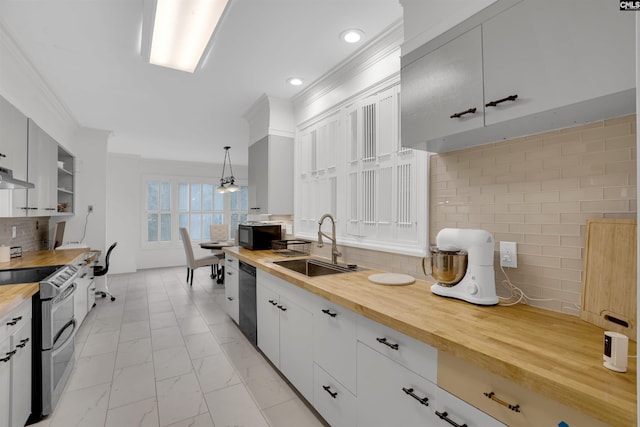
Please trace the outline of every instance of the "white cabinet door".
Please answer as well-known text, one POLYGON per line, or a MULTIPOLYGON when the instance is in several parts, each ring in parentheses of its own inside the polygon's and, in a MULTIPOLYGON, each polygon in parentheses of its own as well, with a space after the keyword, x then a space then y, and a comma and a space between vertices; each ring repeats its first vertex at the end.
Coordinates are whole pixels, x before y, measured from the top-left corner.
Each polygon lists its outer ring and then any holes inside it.
POLYGON ((476 28, 453 40, 402 69, 402 145, 420 148, 420 144, 427 139, 433 139, 477 128, 484 127, 483 111, 482 38, 481 27, 476 28), (460 113, 460 117, 450 117, 460 113))
POLYGON ((354 394, 356 391, 356 359, 357 337, 357 317, 356 313, 321 298, 317 298, 317 304, 313 314, 314 329, 314 361, 349 390, 354 394))
POLYGON ((268 136, 249 146, 249 156, 248 160, 249 164, 248 173, 249 213, 269 213, 267 209, 268 197, 268 136))
POLYGON ((437 388, 436 393, 435 400, 431 405, 435 415, 441 420, 439 426, 459 425, 461 426, 466 424, 469 427, 507 427, 503 423, 488 415, 475 407, 440 388, 437 388))
POLYGON ((24 426, 31 413, 31 391, 32 357, 31 317, 27 318, 23 317, 22 321, 15 327, 20 326, 11 336, 11 343, 12 351, 16 351, 13 355, 11 361, 11 427, 20 427, 24 426))
POLYGON ((36 188, 27 190, 27 200, 26 211, 28 216, 49 216, 56 213, 57 199, 57 143, 33 121, 29 119, 28 167, 28 181, 34 184, 36 188))
POLYGON ((357 404, 356 397, 339 382, 319 366, 314 363, 314 391, 313 406, 332 427, 355 427, 357 423, 357 404))
POLYGON ((567 0, 559 2, 552 0, 525 0, 482 24, 485 103, 518 94, 517 100, 485 108, 485 123, 489 125, 622 91, 635 88, 635 14, 621 12, 608 2, 600 0, 567 0))
POLYGON ((248 177, 249 183, 249 213, 270 214, 293 214, 293 139, 289 138, 269 135, 249 146, 249 173, 248 177))
POLYGON ((225 310, 235 323, 239 324, 239 271, 231 265, 227 259, 225 263, 225 278, 224 282, 225 286, 225 310))
POLYGON ((279 305, 279 297, 277 293, 258 282, 256 287, 257 309, 257 345, 275 366, 280 367, 280 311, 277 306, 279 305))
POLYGON ((74 294, 74 317, 79 326, 81 325, 88 312, 88 289, 92 282, 92 280, 85 271, 85 277, 77 277, 76 282, 77 288, 74 294))
POLYGON ((313 402, 313 315, 308 311, 281 294, 278 307, 280 311, 280 370, 308 401, 313 402))
POLYGON ((10 427, 11 389, 10 385, 11 375, 11 364, 10 359, 7 355, 10 351, 10 338, 6 336, 3 340, 0 336, 0 427, 10 427))
POLYGON ((431 406, 436 393, 437 386, 374 350, 359 342, 358 347, 357 374, 358 378, 358 393, 357 397, 358 405, 358 426, 363 427, 415 426, 426 427, 434 427, 439 425, 439 420, 435 415, 431 406))
POLYGON ((27 164, 27 133, 28 121, 27 117, 18 110, 4 98, 0 97, 0 167, 11 169, 15 178, 22 180, 26 180, 27 164))

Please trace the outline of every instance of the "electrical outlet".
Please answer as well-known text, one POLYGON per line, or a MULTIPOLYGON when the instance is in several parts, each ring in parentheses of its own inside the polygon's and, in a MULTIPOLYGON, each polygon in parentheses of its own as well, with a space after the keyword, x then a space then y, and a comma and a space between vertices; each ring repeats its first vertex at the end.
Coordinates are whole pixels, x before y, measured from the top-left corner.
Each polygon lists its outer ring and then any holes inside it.
POLYGON ((93 205, 88 205, 88 213, 92 213, 93 211, 93 205))
POLYGON ((516 242, 508 242, 500 241, 500 264, 502 267, 517 268, 517 246, 516 242))

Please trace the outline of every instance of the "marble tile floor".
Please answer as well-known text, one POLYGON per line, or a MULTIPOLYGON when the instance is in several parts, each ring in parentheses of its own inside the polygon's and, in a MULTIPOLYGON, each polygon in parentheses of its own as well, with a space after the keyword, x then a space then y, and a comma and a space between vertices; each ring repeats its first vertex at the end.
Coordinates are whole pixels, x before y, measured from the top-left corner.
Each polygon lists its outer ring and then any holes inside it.
POLYGON ((196 270, 192 289, 185 282, 186 270, 182 267, 146 270, 131 274, 109 275, 109 288, 116 301, 98 298, 96 307, 89 313, 76 335, 76 365, 54 413, 34 426, 41 427, 153 427, 157 426, 186 427, 318 427, 327 426, 300 398, 264 358, 246 339, 224 311, 224 287, 213 282, 204 268, 196 270))

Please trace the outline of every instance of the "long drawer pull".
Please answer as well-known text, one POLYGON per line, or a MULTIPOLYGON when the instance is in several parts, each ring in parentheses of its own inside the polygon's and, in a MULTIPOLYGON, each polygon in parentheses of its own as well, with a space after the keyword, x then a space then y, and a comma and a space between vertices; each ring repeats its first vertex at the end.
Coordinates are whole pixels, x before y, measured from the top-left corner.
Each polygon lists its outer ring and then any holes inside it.
POLYGON ((13 354, 7 353, 5 354, 8 356, 4 358, 0 358, 0 362, 9 362, 12 357, 13 354))
POLYGON ((11 321, 7 322, 7 325, 10 326, 16 325, 22 318, 22 316, 17 316, 19 317, 14 317, 11 321))
POLYGON ((412 397, 418 401, 422 404, 426 406, 429 406, 428 400, 430 400, 426 397, 422 398, 416 395, 413 388, 407 388, 403 387, 402 390, 408 395, 412 397))
POLYGON ((513 405, 505 401, 500 399, 496 396, 494 392, 484 392, 484 395, 488 398, 506 407, 515 412, 520 412, 520 406, 519 404, 513 405))
POLYGON ((460 112, 456 113, 451 115, 450 118, 459 118, 464 115, 469 114, 475 114, 477 110, 476 108, 468 108, 470 109, 460 112))
POLYGON ((278 304, 276 301, 272 300, 268 300, 268 302, 274 306, 277 306, 278 304))
POLYGON ((337 392, 333 392, 330 390, 330 386, 323 385, 322 387, 333 399, 337 398, 337 392))
POLYGON ((19 344, 16 345, 16 347, 20 348, 24 348, 29 341, 31 339, 27 338, 26 339, 22 339, 19 344))
POLYGON ((226 298, 230 301, 233 301, 235 299, 232 297, 228 297, 226 298))
POLYGON ((498 100, 492 101, 484 105, 487 107, 495 107, 499 104, 508 101, 515 101, 518 97, 518 95, 516 94, 514 95, 508 96, 504 98, 498 100))
POLYGON ((448 418, 448 414, 446 411, 441 413, 437 411, 435 411, 435 415, 437 416, 451 425, 455 427, 468 427, 466 423, 461 425, 448 418))
POLYGON ((276 307, 283 311, 287 311, 287 308, 282 305, 279 305, 276 307))
POLYGON ((326 314, 330 316, 335 318, 337 315, 337 313, 336 312, 332 312, 328 309, 322 309, 321 311, 326 314))
POLYGON ((396 343, 392 344, 388 342, 386 338, 376 338, 377 341, 389 347, 394 350, 399 350, 399 345, 396 343))

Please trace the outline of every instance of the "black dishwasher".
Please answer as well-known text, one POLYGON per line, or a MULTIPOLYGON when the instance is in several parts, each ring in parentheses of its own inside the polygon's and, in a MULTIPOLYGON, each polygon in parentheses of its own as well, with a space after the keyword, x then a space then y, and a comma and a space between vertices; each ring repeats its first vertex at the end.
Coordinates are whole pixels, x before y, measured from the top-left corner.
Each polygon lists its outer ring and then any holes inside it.
POLYGON ((257 313, 256 290, 256 268, 246 263, 239 261, 239 326, 244 335, 255 345, 257 344, 257 313))

